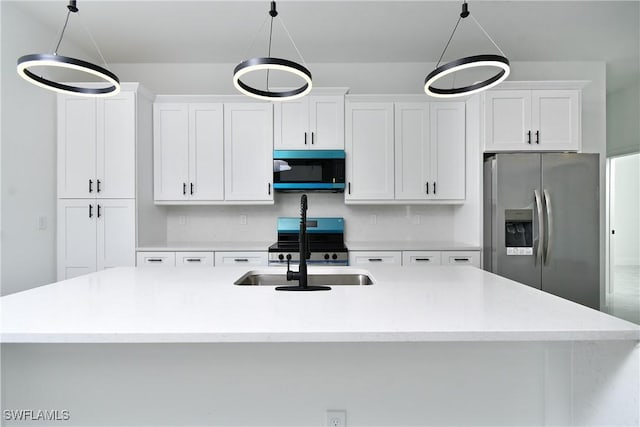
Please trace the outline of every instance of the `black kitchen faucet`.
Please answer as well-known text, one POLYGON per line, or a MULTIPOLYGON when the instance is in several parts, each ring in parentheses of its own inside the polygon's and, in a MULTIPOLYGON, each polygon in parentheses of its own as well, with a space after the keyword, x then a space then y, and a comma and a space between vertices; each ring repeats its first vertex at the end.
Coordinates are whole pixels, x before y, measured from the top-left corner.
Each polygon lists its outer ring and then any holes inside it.
POLYGON ((290 259, 287 257, 287 266, 286 281, 298 281, 299 285, 279 286, 275 290, 290 291, 307 291, 330 290, 330 286, 314 285, 308 285, 307 260, 310 256, 307 232, 307 211, 308 207, 306 193, 301 196, 300 220, 299 235, 299 269, 297 273, 290 269, 290 259))

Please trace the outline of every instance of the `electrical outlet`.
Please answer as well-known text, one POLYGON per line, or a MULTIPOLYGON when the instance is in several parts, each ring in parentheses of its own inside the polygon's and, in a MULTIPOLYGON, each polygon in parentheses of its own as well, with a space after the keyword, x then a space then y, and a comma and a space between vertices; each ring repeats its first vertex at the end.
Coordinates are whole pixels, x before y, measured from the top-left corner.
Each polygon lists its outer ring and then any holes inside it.
POLYGON ((326 415, 326 427, 346 427, 346 411, 342 410, 327 410, 326 415))
POLYGON ((47 228, 47 216, 39 216, 38 218, 38 222, 37 229, 40 230, 46 230, 47 228))
POLYGON ((181 225, 185 225, 186 223, 186 216, 184 215, 180 215, 179 218, 179 224, 181 225))
POLYGON ((243 225, 247 225, 248 217, 249 216, 245 214, 241 214, 240 217, 240 224, 243 225))
POLYGON ((421 221, 420 219, 420 215, 413 215, 411 218, 411 220, 412 224, 417 225, 419 225, 421 221))
POLYGON ((372 213, 369 217, 369 224, 371 225, 375 225, 377 222, 377 215, 373 214, 372 213))

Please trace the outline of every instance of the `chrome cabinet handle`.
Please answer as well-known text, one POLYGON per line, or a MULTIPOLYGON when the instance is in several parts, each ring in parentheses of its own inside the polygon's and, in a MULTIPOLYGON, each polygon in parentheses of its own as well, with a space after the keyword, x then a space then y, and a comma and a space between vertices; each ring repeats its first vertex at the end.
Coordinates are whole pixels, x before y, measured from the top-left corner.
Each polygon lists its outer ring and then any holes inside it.
POLYGON ((547 218, 547 228, 548 226, 547 234, 545 254, 544 259, 544 263, 548 265, 551 252, 553 232, 553 213, 550 195, 546 188, 544 191, 544 198, 546 210, 547 218))
POLYGON ((544 222, 542 208, 541 196, 539 190, 535 189, 534 192, 534 196, 537 210, 538 220, 538 244, 535 257, 536 261, 541 260, 542 262, 542 251, 544 244, 544 222))

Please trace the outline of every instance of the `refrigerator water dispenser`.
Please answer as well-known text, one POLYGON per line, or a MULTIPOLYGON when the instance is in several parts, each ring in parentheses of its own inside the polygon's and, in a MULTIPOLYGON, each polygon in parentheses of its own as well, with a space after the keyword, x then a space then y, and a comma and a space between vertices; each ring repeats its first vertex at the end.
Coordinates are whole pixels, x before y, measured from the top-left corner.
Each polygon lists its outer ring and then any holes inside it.
POLYGON ((507 255, 533 255, 533 211, 530 209, 505 209, 505 244, 507 255))

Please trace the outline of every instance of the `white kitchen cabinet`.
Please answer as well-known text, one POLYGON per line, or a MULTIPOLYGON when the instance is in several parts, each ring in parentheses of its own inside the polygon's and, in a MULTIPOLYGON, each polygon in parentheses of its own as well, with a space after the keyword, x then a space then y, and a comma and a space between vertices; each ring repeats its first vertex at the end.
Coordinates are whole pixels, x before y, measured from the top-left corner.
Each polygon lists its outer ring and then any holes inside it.
POLYGON ((498 90, 488 91, 484 94, 485 152, 508 151, 579 151, 581 144, 581 90, 535 89, 533 90, 498 90))
POLYGON ((253 267, 258 266, 267 266, 268 262, 268 253, 263 251, 237 252, 235 251, 225 252, 215 251, 215 267, 236 266, 249 266, 253 267))
POLYGON ((398 266, 402 265, 402 251, 349 251, 349 266, 355 266, 378 265, 380 264, 398 266))
POLYGON ((139 267, 146 266, 159 267, 176 267, 176 252, 160 251, 145 251, 143 252, 138 252, 136 256, 136 265, 139 267))
POLYGON ((441 265, 441 251, 402 251, 402 266, 413 266, 436 265, 441 265))
POLYGON ((395 103, 395 200, 464 200, 465 194, 465 104, 460 102, 436 102, 395 103))
POLYGON ((346 139, 345 143, 347 188, 345 194, 345 201, 381 201, 394 199, 394 106, 392 102, 346 102, 346 139))
POLYGON ((180 251, 175 253, 175 265, 178 267, 214 267, 214 252, 199 251, 195 252, 184 252, 180 251))
POLYGON ((154 108, 154 200, 159 201, 220 201, 224 199, 223 107, 221 103, 155 103, 154 108))
POLYGON ((471 265, 480 268, 480 251, 442 251, 441 253, 442 265, 471 265))
POLYGON ((117 95, 106 98, 84 98, 65 95, 57 95, 58 119, 58 198, 135 198, 136 130, 136 106, 135 93, 131 91, 122 91, 117 95))
POLYGON ((224 172, 225 200, 229 201, 273 203, 273 108, 271 104, 263 103, 224 103, 224 172))
POLYGON ((117 266, 135 266, 135 199, 58 199, 58 234, 57 238, 58 254, 58 281, 100 270, 117 266))
POLYGON ((340 95, 312 95, 293 101, 278 102, 274 104, 274 149, 344 149, 344 93, 340 95))

